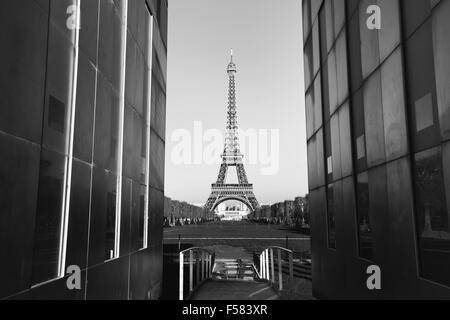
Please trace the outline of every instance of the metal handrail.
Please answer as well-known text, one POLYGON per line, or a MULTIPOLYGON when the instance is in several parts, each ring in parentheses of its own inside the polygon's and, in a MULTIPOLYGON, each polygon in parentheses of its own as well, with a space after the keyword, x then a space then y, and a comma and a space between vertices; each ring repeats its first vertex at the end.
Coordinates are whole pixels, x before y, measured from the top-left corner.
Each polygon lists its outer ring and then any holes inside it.
POLYGON ((264 250, 271 249, 279 249, 289 253, 293 253, 293 250, 288 249, 283 247, 275 246, 270 246, 268 247, 264 250))
POLYGON ((201 250, 207 252, 212 255, 214 254, 214 252, 210 250, 202 248, 203 247, 191 247, 189 248, 188 248, 184 250, 179 252, 179 253, 183 253, 184 254, 186 252, 193 250, 201 250))
POLYGON ((212 277, 212 270, 214 263, 215 256, 214 252, 198 247, 192 247, 179 252, 179 300, 184 300, 184 272, 185 256, 188 252, 189 261, 188 259, 189 269, 189 294, 192 294, 193 291, 200 286, 203 282, 212 277), (194 263, 195 261, 196 270, 195 285, 194 282, 194 263))
POLYGON ((283 251, 288 254, 289 272, 289 278, 292 283, 294 277, 293 272, 293 251, 282 247, 271 246, 262 251, 260 255, 260 266, 259 275, 261 279, 265 279, 272 283, 278 282, 278 287, 280 291, 283 290, 283 272, 282 267, 283 261, 281 253, 283 251), (277 278, 275 277, 274 250, 278 251, 277 252, 278 276, 277 278))

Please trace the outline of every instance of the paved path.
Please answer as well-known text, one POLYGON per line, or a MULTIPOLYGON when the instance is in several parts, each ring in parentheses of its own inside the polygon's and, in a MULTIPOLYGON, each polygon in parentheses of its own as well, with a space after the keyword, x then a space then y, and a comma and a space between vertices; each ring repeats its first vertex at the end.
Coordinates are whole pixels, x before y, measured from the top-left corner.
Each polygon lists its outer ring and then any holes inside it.
POLYGON ((248 281, 215 280, 210 280, 201 286, 195 293, 191 300, 279 300, 279 297, 269 284, 264 282, 248 281))

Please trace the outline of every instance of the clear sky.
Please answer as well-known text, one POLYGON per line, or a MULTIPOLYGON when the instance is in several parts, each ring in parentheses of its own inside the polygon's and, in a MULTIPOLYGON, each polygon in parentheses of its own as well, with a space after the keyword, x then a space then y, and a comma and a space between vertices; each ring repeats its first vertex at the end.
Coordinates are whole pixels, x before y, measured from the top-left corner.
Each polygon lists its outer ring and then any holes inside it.
MULTIPOLYGON (((225 132, 228 88, 228 79, 226 68, 230 60, 230 48, 234 49, 234 58, 238 71, 236 76, 237 106, 239 128, 245 130, 267 130, 270 136, 271 129, 279 130, 279 155, 275 155, 275 144, 269 144, 269 150, 279 159, 278 170, 264 173, 262 159, 246 165, 248 179, 254 186, 255 195, 261 204, 269 204, 305 195, 308 189, 307 174, 306 135, 304 97, 301 10, 301 0, 169 0, 169 21, 166 154, 165 192, 168 197, 197 204, 204 203, 209 196, 211 185, 217 179, 220 157, 216 163, 195 159, 199 146, 192 146, 192 162, 179 161, 180 142, 185 140, 177 135, 190 136, 194 142, 200 137, 194 133, 194 126, 203 133, 211 128, 225 132)), ((209 142, 204 142, 199 149, 206 148, 209 142)), ((273 168, 276 161, 272 160, 269 165, 273 168)), ((259 146, 266 141, 258 139, 259 146)))

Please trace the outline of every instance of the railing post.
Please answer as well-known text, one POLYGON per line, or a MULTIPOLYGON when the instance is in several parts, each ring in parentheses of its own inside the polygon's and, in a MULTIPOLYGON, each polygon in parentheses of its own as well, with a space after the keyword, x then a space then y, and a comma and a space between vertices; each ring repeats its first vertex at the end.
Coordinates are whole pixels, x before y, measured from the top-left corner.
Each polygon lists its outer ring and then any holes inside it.
POLYGON ((289 267, 290 281, 293 281, 293 252, 291 252, 293 251, 289 252, 289 267))
POLYGON ((192 292, 193 290, 193 251, 191 250, 189 250, 189 291, 192 292))
POLYGON ((197 249, 196 254, 196 287, 200 282, 200 265, 199 252, 197 249))
POLYGON ((206 278, 209 278, 209 266, 208 268, 209 262, 209 252, 206 252, 205 255, 205 268, 206 278))
POLYGON ((208 277, 211 277, 212 275, 212 265, 211 267, 212 259, 212 255, 209 254, 208 257, 208 268, 209 272, 208 273, 208 277))
POLYGON ((208 279, 210 275, 209 268, 209 264, 210 256, 209 252, 206 252, 206 262, 205 260, 206 267, 205 265, 206 271, 206 276, 208 279))
POLYGON ((207 277, 210 278, 211 276, 211 256, 208 252, 207 257, 207 277))
POLYGON ((181 251, 179 254, 179 300, 183 300, 184 282, 184 255, 181 251))
POLYGON ((279 289, 280 291, 283 290, 283 286, 282 271, 282 264, 281 255, 281 251, 278 247, 277 251, 278 259, 278 271, 279 289))
POLYGON ((209 253, 207 252, 205 252, 204 269, 205 267, 205 279, 209 278, 208 277, 208 261, 209 253))
POLYGON ((265 258, 266 266, 266 279, 270 281, 270 275, 269 270, 270 272, 269 265, 269 251, 270 250, 266 249, 266 260, 265 258))
POLYGON ((262 279, 266 279, 266 269, 265 254, 266 252, 265 249, 262 253, 262 279))
POLYGON ((201 256, 201 281, 203 281, 205 276, 205 271, 204 269, 205 265, 204 260, 205 256, 204 251, 202 251, 201 256))
POLYGON ((270 266, 271 268, 271 278, 273 283, 275 282, 274 265, 274 255, 272 247, 269 252, 270 252, 270 256, 271 262, 270 260, 271 266, 270 266))
POLYGON ((262 280, 263 276, 263 254, 261 253, 259 257, 259 271, 260 277, 262 280))

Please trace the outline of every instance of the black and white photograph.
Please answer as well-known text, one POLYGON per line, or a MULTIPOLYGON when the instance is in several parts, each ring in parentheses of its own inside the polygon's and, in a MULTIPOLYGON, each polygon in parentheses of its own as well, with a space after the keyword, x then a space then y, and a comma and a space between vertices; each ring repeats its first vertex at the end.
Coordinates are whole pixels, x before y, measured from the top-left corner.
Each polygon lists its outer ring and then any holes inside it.
POLYGON ((323 301, 450 300, 450 0, 0 0, 0 301, 151 300, 147 308, 163 307, 162 314, 179 319, 257 317, 274 318, 292 310, 317 308, 323 301))

